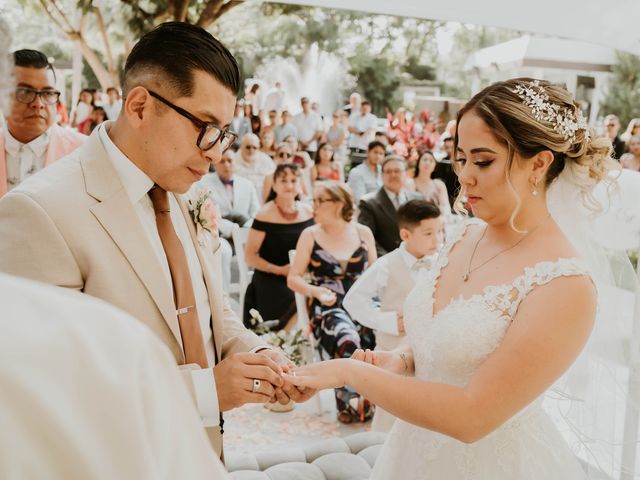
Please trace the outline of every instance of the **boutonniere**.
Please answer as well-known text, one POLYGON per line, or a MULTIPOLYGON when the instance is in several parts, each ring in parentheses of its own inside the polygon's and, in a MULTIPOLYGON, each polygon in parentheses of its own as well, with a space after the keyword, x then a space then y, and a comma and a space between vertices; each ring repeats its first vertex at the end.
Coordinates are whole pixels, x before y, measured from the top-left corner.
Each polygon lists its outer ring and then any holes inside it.
POLYGON ((200 241, 203 232, 213 233, 217 233, 220 215, 218 208, 211 197, 211 191, 207 189, 198 189, 195 193, 188 201, 188 205, 191 216, 196 225, 198 237, 200 241))

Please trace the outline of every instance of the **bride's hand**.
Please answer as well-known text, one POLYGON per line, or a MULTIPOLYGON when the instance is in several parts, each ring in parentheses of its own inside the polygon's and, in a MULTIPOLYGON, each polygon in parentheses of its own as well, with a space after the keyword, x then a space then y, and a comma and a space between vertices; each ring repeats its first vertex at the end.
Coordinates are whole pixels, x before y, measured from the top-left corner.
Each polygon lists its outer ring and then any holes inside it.
POLYGON ((393 373, 400 374, 405 374, 409 373, 408 368, 408 362, 403 358, 401 353, 389 351, 374 351, 357 349, 352 355, 351 359, 362 361, 379 367, 393 373))
POLYGON ((345 385, 345 370, 348 366, 349 359, 334 359, 332 360, 324 361, 305 365, 297 368, 293 372, 283 374, 284 380, 296 386, 320 390, 321 389, 339 388, 345 385))

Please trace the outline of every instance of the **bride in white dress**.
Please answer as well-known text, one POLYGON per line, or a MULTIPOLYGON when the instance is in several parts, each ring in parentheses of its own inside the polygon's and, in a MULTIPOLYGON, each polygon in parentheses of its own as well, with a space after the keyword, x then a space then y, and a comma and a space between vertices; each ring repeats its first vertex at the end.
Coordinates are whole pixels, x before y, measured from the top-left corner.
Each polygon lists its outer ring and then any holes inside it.
POLYGON ((356 352, 353 359, 340 359, 303 366, 288 378, 296 385, 320 388, 350 386, 398 418, 379 456, 371 478, 378 479, 575 479, 586 478, 585 470, 541 407, 543 395, 573 363, 588 340, 596 314, 596 290, 588 269, 548 210, 546 196, 559 175, 584 175, 580 187, 585 193, 608 174, 610 142, 603 138, 591 138, 577 106, 565 88, 532 79, 516 79, 491 85, 471 99, 459 113, 456 137, 456 160, 462 192, 479 222, 469 224, 450 238, 436 266, 419 280, 403 306, 407 337, 404 347, 393 352, 356 352))

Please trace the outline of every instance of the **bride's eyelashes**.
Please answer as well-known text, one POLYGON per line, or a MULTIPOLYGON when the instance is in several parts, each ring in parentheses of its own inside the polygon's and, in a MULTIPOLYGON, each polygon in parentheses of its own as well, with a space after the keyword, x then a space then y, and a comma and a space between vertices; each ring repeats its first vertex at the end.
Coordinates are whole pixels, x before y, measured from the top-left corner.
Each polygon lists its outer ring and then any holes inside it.
POLYGON ((485 160, 481 161, 477 161, 473 163, 480 168, 486 168, 492 164, 494 160, 485 160))
MULTIPOLYGON (((480 168, 486 168, 490 166, 494 161, 495 160, 481 160, 477 161, 472 163, 480 168)), ((458 157, 454 161, 462 166, 464 166, 466 162, 466 158, 458 157)))

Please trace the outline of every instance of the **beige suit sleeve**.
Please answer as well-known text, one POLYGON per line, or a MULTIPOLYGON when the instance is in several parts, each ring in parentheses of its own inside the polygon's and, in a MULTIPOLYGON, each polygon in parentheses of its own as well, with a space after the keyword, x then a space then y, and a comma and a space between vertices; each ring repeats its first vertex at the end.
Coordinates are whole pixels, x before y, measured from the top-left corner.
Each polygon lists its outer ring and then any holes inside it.
POLYGON ((84 284, 80 270, 63 236, 45 210, 31 197, 21 192, 17 193, 10 192, 0 200, 0 271, 13 275, 27 278, 54 285, 81 290, 84 284))
POLYGON ((250 330, 245 327, 230 306, 228 296, 225 291, 223 295, 223 311, 224 333, 224 340, 222 348, 222 357, 224 358, 231 354, 241 352, 247 352, 258 346, 267 346, 266 342, 250 330))

